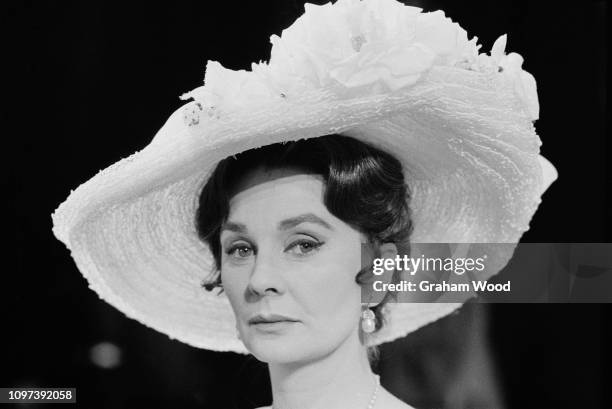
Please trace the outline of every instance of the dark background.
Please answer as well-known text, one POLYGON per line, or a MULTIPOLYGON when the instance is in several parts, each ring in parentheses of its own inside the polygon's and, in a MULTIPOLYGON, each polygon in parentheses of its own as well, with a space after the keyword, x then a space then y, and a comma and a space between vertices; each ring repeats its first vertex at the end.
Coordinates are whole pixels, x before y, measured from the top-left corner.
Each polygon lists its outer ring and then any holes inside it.
MULTIPOLYGON (((0 372, 0 386, 77 387, 78 408, 246 408, 270 403, 267 368, 252 357, 194 349, 136 323, 98 299, 74 265, 68 251, 51 233, 51 213, 69 192, 104 168, 146 146, 168 116, 182 104, 177 96, 202 84, 206 60, 217 60, 230 69, 249 69, 251 62, 269 59, 269 36, 289 26, 303 11, 303 2, 290 0, 226 2, 109 2, 99 0, 76 2, 23 2, 6 10, 5 16, 19 28, 6 38, 18 53, 15 66, 26 78, 20 91, 29 101, 16 110, 21 122, 14 131, 18 155, 4 153, 16 179, 15 209, 17 249, 3 285, 4 325, 0 372), (92 346, 109 341, 121 351, 115 368, 105 369, 91 361, 92 346)), ((543 142, 542 153, 557 167, 560 177, 547 192, 522 242, 611 242, 610 197, 604 183, 612 179, 604 161, 611 154, 605 136, 607 53, 604 34, 607 17, 606 1, 559 2, 513 1, 422 1, 407 3, 421 6, 427 11, 442 9, 481 43, 487 52, 500 34, 508 33, 507 51, 519 52, 525 59, 524 68, 536 77, 541 108, 536 128, 543 142)), ((612 405, 605 393, 609 387, 609 366, 603 363, 611 344, 604 333, 610 325, 610 305, 592 304, 501 304, 486 307, 488 325, 485 336, 489 340, 504 405, 510 408, 604 408, 612 405)), ((389 343, 382 348, 381 371, 386 386, 384 364, 396 360, 403 343, 389 343)), ((437 404, 433 396, 406 401, 420 409, 437 404)), ((452 315, 424 330, 458 319, 452 315)))

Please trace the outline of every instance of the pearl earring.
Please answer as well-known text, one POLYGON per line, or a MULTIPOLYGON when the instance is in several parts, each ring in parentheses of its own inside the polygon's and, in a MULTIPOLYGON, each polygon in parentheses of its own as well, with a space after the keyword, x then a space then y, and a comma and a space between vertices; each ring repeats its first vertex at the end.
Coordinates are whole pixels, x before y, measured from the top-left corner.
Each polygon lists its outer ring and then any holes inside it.
POLYGON ((366 333, 371 333, 375 330, 376 324, 376 318, 374 312, 369 308, 367 308, 363 310, 362 315, 362 319, 361 324, 362 330, 366 333))

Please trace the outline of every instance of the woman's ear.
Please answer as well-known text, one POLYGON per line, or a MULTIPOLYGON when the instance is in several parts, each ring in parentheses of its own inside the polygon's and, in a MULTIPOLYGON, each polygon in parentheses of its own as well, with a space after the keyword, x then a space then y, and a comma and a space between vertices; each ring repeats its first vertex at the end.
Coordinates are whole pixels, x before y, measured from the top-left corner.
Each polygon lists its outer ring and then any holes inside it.
POLYGON ((383 283, 392 284, 397 267, 398 268, 396 260, 398 253, 397 247, 395 243, 388 242, 390 243, 382 243, 379 248, 380 252, 380 257, 383 261, 384 273, 379 278, 383 283))
MULTIPOLYGON (((396 256, 398 255, 398 251, 395 243, 388 242, 390 243, 382 243, 380 246, 380 257, 383 259, 393 259, 395 263, 396 256)), ((390 262, 386 262, 389 263, 390 265, 390 262)))
POLYGON ((396 268, 396 258, 398 254, 397 246, 393 243, 381 243, 378 247, 378 257, 372 259, 373 274, 362 290, 363 299, 369 301, 370 306, 379 304, 384 298, 387 292, 378 290, 379 287, 382 288, 382 284, 388 284, 393 283, 393 279, 396 268), (379 283, 376 286, 372 286, 375 282, 379 283))

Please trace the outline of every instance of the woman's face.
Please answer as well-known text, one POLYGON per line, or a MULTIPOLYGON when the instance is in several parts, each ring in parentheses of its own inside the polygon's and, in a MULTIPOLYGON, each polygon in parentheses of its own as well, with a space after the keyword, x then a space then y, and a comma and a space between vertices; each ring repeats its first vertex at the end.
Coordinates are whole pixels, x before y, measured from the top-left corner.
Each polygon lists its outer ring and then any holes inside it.
POLYGON ((221 271, 223 286, 232 306, 242 341, 252 354, 260 360, 269 363, 284 363, 317 359, 331 352, 352 336, 358 336, 361 292, 355 278, 361 266, 360 248, 365 236, 331 214, 323 204, 324 185, 321 176, 301 173, 297 170, 284 169, 268 171, 257 170, 247 175, 231 200, 229 217, 220 234, 222 252, 221 271))

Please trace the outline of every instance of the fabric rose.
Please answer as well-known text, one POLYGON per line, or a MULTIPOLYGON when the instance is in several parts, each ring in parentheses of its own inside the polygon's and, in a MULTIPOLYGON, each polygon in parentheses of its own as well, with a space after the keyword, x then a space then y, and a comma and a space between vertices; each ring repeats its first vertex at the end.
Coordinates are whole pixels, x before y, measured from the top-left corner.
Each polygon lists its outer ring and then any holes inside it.
POLYGON ((216 116, 222 107, 248 104, 250 100, 283 96, 309 89, 329 88, 335 90, 369 87, 366 92, 394 91, 415 84, 433 65, 456 67, 490 74, 506 76, 512 80, 517 96, 523 101, 526 111, 532 120, 538 119, 539 109, 535 79, 522 68, 523 58, 515 53, 505 54, 506 35, 499 37, 493 46, 490 55, 478 52, 477 38, 469 39, 466 31, 440 11, 423 13, 420 8, 408 6, 394 0, 340 0, 323 5, 305 4, 305 13, 279 36, 273 35, 270 39, 272 46, 270 61, 252 65, 251 71, 234 71, 223 68, 218 62, 209 61, 206 68, 205 85, 183 95, 182 99, 193 98, 200 103, 199 109, 207 111, 210 116, 216 116))
POLYGON ((202 109, 212 116, 218 115, 220 107, 226 106, 235 106, 241 104, 248 104, 251 99, 256 99, 268 97, 271 92, 270 88, 251 72, 244 70, 232 70, 224 68, 218 61, 208 61, 206 67, 204 85, 182 95, 180 98, 184 100, 191 98, 198 102, 202 105, 202 109))
POLYGON ((522 56, 516 53, 505 54, 507 39, 507 35, 502 35, 494 43, 491 50, 490 55, 482 54, 478 55, 477 70, 483 72, 498 72, 502 75, 508 76, 513 82, 515 92, 519 97, 523 103, 526 111, 532 120, 538 119, 539 115, 539 104, 537 94, 537 88, 535 78, 529 73, 521 68, 524 60, 522 56))
POLYGON ((466 55, 477 55, 476 41, 468 41, 466 31, 445 16, 443 12, 422 13, 420 8, 407 6, 392 0, 339 0, 334 4, 329 3, 321 6, 305 4, 305 13, 290 27, 282 32, 281 37, 272 36, 271 41, 273 45, 269 67, 279 77, 300 77, 319 87, 326 86, 335 81, 346 87, 355 87, 379 83, 385 84, 392 91, 414 84, 433 64, 450 65, 466 55))

